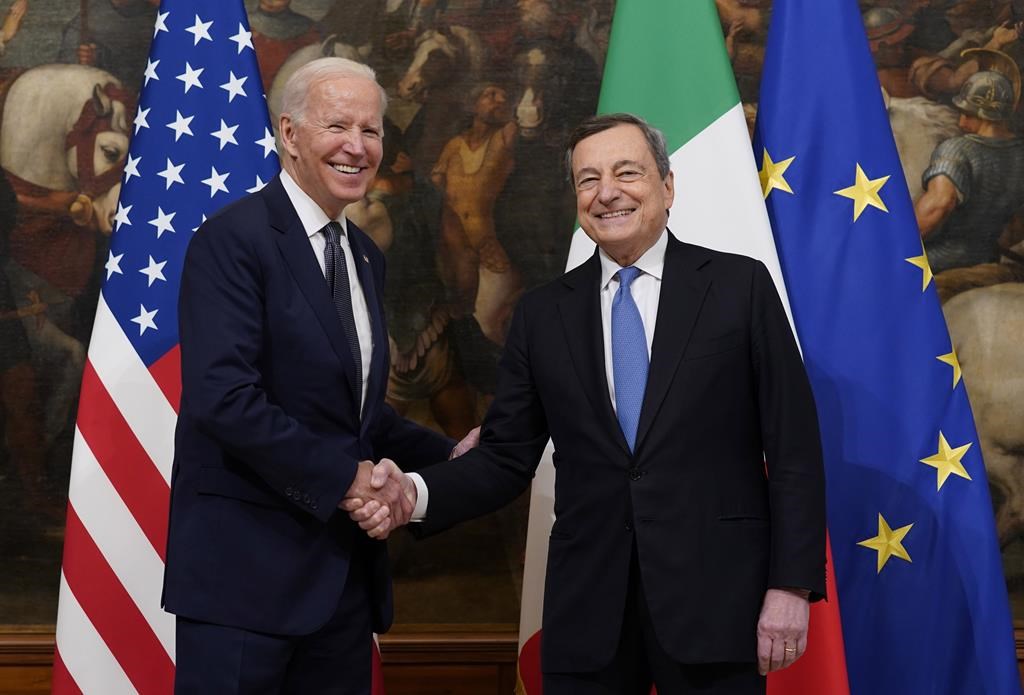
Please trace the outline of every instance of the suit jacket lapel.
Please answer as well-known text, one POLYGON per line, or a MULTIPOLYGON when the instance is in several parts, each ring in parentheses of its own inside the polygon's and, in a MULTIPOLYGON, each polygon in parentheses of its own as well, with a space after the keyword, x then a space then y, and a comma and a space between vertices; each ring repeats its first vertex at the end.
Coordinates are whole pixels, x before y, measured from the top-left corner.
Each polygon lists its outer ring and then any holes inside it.
POLYGON ((667 393, 684 351, 710 284, 710 278, 699 270, 710 258, 699 247, 679 242, 670 232, 666 251, 662 283, 648 378, 637 431, 636 450, 639 450, 667 393))
POLYGON ((334 351, 341 362, 350 386, 355 387, 355 365, 323 274, 310 244, 309 239, 278 177, 269 183, 263 190, 268 206, 270 224, 281 233, 277 238, 278 245, 296 283, 307 300, 327 336, 334 351))
POLYGON ((597 251, 579 270, 563 276, 563 282, 574 290, 559 301, 559 309, 562 319, 562 326, 572 357, 574 368, 596 416, 602 420, 616 442, 628 454, 629 448, 616 417, 610 401, 606 374, 599 288, 601 275, 601 266, 597 251))
POLYGON ((380 382, 387 379, 388 374, 386 352, 388 342, 382 310, 383 305, 377 295, 374 270, 362 245, 373 242, 349 220, 348 225, 348 238, 359 280, 365 299, 371 323, 373 348, 367 386, 367 399, 363 409, 363 428, 367 427, 369 422, 374 419, 370 416, 379 406, 376 395, 383 392, 380 388, 380 382))

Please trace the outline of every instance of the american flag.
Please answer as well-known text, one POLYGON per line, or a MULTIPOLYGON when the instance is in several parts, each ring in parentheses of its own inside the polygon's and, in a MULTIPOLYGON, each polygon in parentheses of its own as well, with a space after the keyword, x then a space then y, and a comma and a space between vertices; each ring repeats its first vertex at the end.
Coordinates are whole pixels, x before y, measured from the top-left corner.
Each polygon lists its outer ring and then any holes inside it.
POLYGON ((59 600, 53 693, 170 693, 173 685, 175 622, 160 606, 174 433, 180 390, 177 308, 180 273, 188 241, 208 215, 226 204, 265 185, 280 169, 243 0, 163 0, 157 18, 130 148, 82 383, 75 436, 59 600))

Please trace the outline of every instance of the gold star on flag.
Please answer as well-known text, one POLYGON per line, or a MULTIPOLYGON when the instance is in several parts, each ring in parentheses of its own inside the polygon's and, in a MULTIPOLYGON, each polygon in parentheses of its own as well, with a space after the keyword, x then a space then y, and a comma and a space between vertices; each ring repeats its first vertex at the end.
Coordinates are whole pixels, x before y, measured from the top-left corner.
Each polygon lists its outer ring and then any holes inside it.
POLYGON ((903 259, 907 262, 921 269, 922 273, 922 293, 926 290, 933 277, 922 241, 922 255, 903 259))
POLYGON ((933 467, 937 469, 937 491, 941 489, 951 473, 971 481, 971 478, 961 462, 961 460, 971 446, 971 442, 955 448, 951 448, 940 430, 939 436, 938 451, 930 457, 920 460, 920 462, 933 467))
POLYGON ((953 351, 935 358, 939 361, 945 363, 951 366, 953 370, 953 388, 955 389, 962 377, 962 372, 954 349, 953 351))
POLYGON ((911 557, 901 543, 914 524, 910 524, 895 530, 892 530, 880 512, 878 518, 878 535, 861 541, 856 544, 877 551, 877 572, 879 574, 892 555, 912 563, 911 557))
POLYGON ((789 158, 778 162, 773 162, 767 150, 763 150, 763 162, 762 167, 759 171, 759 178, 765 200, 772 191, 776 189, 792 194, 793 192, 787 181, 785 180, 784 175, 791 163, 795 160, 795 156, 789 158))
POLYGON ((880 190, 890 177, 888 175, 878 179, 869 179, 858 163, 856 167, 855 182, 852 186, 833 192, 837 195, 848 198, 854 201, 854 221, 856 222, 868 205, 872 206, 885 212, 889 212, 878 194, 880 190))

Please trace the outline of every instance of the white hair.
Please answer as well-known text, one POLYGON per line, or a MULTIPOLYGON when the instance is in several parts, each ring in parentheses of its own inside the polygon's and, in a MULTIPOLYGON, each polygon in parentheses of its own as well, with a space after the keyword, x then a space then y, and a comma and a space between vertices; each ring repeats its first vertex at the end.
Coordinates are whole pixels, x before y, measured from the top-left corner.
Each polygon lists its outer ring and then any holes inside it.
POLYGON ((376 80, 376 75, 373 69, 366 65, 349 59, 331 56, 317 59, 303 65, 293 73, 284 86, 281 101, 281 113, 286 114, 296 123, 304 121, 309 93, 313 85, 320 81, 337 78, 361 78, 370 80, 377 87, 380 97, 381 114, 383 115, 387 107, 387 96, 385 91, 376 80))

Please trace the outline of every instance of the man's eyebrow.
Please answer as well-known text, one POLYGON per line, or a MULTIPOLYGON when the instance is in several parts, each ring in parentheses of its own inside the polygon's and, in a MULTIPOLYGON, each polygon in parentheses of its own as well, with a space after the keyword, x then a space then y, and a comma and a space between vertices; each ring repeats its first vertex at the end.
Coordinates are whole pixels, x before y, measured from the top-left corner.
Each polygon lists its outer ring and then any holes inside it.
MULTIPOLYGON (((638 161, 629 159, 617 160, 612 166, 612 170, 616 170, 625 167, 630 167, 638 169, 642 171, 646 171, 646 169, 642 163, 638 161)), ((587 166, 580 169, 579 171, 575 172, 575 178, 578 178, 585 174, 600 174, 599 168, 587 166)))
POLYGON ((624 166, 628 166, 640 169, 645 171, 645 168, 641 162, 635 160, 623 159, 624 160, 619 160, 614 163, 613 169, 618 169, 624 166))

